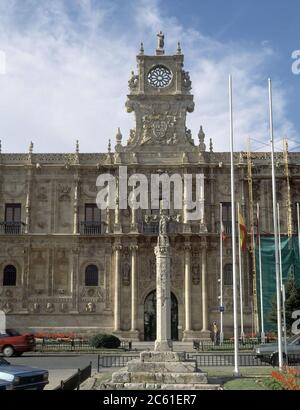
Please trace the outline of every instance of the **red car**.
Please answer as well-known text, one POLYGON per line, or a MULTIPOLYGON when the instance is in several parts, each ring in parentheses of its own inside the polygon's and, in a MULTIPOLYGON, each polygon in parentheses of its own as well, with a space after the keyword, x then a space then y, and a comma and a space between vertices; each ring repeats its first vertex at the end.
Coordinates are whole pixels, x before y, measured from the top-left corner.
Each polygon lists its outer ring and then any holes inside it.
POLYGON ((21 335, 20 333, 12 329, 6 329, 5 332, 0 333, 0 352, 2 352, 5 357, 17 356, 21 356, 22 353, 34 350, 35 346, 35 340, 34 335, 30 334, 21 335))

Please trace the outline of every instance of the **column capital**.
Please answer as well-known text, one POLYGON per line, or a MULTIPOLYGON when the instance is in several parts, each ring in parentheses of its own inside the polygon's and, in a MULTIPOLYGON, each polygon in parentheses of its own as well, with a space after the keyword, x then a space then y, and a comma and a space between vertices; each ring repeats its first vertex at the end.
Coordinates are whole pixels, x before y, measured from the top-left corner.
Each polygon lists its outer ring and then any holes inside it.
POLYGON ((133 252, 134 252, 138 251, 138 247, 139 248, 137 244, 133 244, 131 245, 130 245, 129 249, 133 252))
POLYGON ((121 251, 123 248, 124 247, 120 244, 114 244, 112 247, 113 251, 116 252, 117 251, 121 251))

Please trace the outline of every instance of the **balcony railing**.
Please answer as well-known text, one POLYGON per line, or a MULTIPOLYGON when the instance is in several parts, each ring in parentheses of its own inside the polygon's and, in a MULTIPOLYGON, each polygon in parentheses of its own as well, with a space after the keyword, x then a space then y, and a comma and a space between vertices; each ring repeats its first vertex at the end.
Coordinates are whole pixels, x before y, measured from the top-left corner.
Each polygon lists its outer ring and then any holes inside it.
POLYGON ((79 226, 79 230, 80 234, 93 236, 94 235, 100 235, 105 233, 104 223, 102 222, 89 222, 83 221, 85 222, 80 222, 79 226))
POLYGON ((0 234, 3 235, 3 234, 8 235, 19 235, 24 233, 25 223, 21 222, 0 222, 0 234))

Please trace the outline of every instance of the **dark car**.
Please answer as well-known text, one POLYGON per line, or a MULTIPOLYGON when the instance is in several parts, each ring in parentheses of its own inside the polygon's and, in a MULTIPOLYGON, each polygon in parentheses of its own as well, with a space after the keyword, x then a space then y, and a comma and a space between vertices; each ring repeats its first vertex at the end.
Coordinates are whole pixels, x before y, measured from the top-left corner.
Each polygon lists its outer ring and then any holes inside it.
POLYGON ((13 390, 43 390, 45 386, 49 383, 48 380, 49 375, 47 370, 30 367, 19 365, 11 365, 8 361, 3 358, 0 358, 0 379, 9 383, 13 385, 12 386, 13 390))
POLYGON ((35 340, 34 335, 30 334, 26 334, 22 335, 14 329, 6 329, 5 332, 0 333, 0 352, 2 352, 5 357, 17 356, 21 356, 25 352, 34 350, 35 346, 35 340))
POLYGON ((8 382, 9 381, 1 380, 0 378, 0 391, 3 390, 12 390, 13 388, 13 387, 12 383, 8 382))

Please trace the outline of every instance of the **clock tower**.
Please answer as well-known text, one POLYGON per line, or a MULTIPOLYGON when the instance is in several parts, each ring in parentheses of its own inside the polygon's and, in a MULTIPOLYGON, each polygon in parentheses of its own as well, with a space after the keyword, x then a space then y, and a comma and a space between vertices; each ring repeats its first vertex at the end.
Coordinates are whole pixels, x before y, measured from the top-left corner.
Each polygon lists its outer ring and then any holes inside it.
POLYGON ((181 150, 186 152, 196 150, 190 131, 186 127, 186 113, 194 110, 193 94, 191 96, 191 81, 188 72, 183 69, 184 58, 179 42, 175 55, 165 55, 164 44, 164 36, 161 31, 157 36, 157 45, 155 55, 145 55, 142 43, 137 59, 137 73, 132 72, 128 83, 130 92, 127 97, 126 106, 128 112, 135 112, 136 128, 131 131, 126 150, 133 151, 148 151, 181 150))

